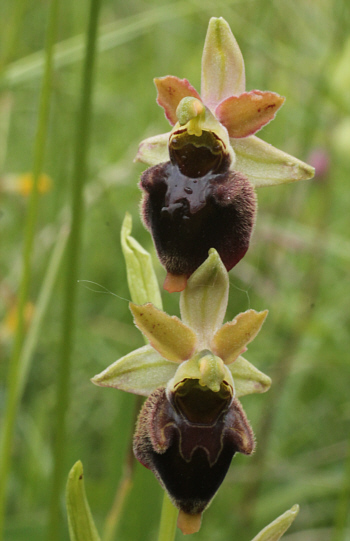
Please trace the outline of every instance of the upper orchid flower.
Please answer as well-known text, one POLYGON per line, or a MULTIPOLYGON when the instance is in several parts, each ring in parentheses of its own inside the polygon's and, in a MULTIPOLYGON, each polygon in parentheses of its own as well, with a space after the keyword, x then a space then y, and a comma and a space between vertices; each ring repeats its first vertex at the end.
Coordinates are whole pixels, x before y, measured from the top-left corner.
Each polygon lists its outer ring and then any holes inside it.
POLYGON ((156 78, 155 82, 158 92, 157 102, 164 108, 167 119, 173 126, 178 120, 176 110, 181 100, 186 97, 194 97, 203 102, 227 130, 229 137, 234 138, 246 137, 254 134, 272 119, 286 99, 273 92, 254 90, 245 92, 245 69, 242 54, 227 22, 221 18, 214 18, 210 20, 202 58, 202 75, 201 96, 187 80, 171 76, 156 78))
POLYGON ((207 507, 223 480, 235 453, 252 454, 254 447, 254 435, 237 397, 248 394, 266 392, 272 380, 240 356, 258 333, 267 315, 267 311, 259 312, 248 310, 222 326, 227 304, 229 283, 227 272, 216 251, 211 249, 209 257, 191 276, 181 296, 180 305, 182 320, 168 315, 150 303, 142 305, 130 304, 135 322, 150 343, 117 361, 91 380, 97 385, 114 387, 148 397, 140 413, 134 439, 134 452, 137 459, 154 473, 180 511, 178 525, 185 534, 199 530, 203 510, 207 507))
POLYGON ((160 259, 168 272, 164 287, 170 291, 180 291, 185 287, 187 279, 204 260, 211 246, 216 248, 227 269, 231 269, 244 255, 248 248, 255 220, 256 202, 254 187, 267 186, 311 178, 315 172, 312 167, 260 140, 254 134, 272 119, 285 100, 279 94, 254 90, 246 93, 244 63, 240 49, 226 21, 221 18, 211 18, 202 57, 202 89, 201 96, 187 80, 171 76, 155 79, 158 95, 157 101, 164 109, 169 122, 174 126, 171 132, 146 139, 140 145, 136 159, 153 166, 142 174, 141 186, 144 191, 143 212, 145 224, 151 230, 160 259))

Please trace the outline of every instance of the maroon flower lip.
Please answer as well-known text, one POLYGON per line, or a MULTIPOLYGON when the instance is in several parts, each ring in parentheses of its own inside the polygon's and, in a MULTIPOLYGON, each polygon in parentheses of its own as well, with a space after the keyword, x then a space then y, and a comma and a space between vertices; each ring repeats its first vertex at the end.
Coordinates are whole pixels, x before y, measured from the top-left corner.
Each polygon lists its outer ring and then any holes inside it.
MULTIPOLYGON (((164 388, 159 388, 151 394, 143 406, 138 421, 134 439, 134 454, 141 463, 152 471, 167 491, 175 506, 189 515, 196 515, 204 511, 217 491, 225 477, 234 455, 239 452, 249 455, 254 451, 254 436, 240 403, 236 399, 227 404, 224 397, 222 410, 218 409, 216 417, 211 419, 210 423, 197 423, 189 421, 187 415, 177 407, 168 399, 164 388)), ((192 403, 194 408, 191 414, 196 417, 198 413, 198 395, 192 403)), ((203 394, 202 403, 208 399, 207 394, 216 394, 207 391, 203 394)), ((190 388, 189 395, 194 391, 190 388)))
MULTIPOLYGON (((150 168, 143 173, 140 184, 145 194, 142 207, 144 223, 152 234, 159 258, 170 275, 189 277, 205 260, 210 248, 216 248, 227 270, 233 268, 246 253, 255 221, 256 199, 253 187, 244 175, 229 169, 229 160, 226 156, 216 155, 203 148, 197 148, 193 145, 186 145, 183 153, 179 151, 170 153, 173 160, 150 168), (208 156, 207 160, 202 159, 204 154, 208 156)), ((186 280, 179 290, 185 289, 186 280)))

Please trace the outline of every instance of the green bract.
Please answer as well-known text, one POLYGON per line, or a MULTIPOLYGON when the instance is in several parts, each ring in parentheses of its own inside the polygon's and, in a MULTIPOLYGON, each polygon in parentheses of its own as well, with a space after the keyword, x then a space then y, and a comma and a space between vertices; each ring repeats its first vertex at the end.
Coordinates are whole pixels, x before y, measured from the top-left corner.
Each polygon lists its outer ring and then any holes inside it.
POLYGON ((156 276, 154 271, 150 254, 131 236, 132 226, 132 216, 127 211, 122 225, 121 234, 121 245, 126 265, 128 286, 132 300, 139 305, 147 302, 151 302, 159 308, 162 308, 162 301, 156 276))
POLYGON ((299 507, 296 503, 292 508, 281 515, 275 520, 263 529, 252 541, 278 541, 290 526, 298 514, 299 510, 299 507))
POLYGON ((66 502, 69 532, 71 541, 101 541, 94 523, 88 502, 86 498, 83 475, 83 467, 81 461, 77 461, 72 468, 69 474, 66 489, 66 502))
POLYGON ((232 396, 240 397, 247 394, 265 392, 270 386, 271 380, 241 356, 247 345, 258 333, 267 315, 267 311, 259 312, 252 310, 239 314, 236 318, 222 326, 223 319, 226 311, 229 285, 227 272, 215 250, 211 250, 208 258, 193 274, 188 281, 187 286, 181 294, 180 305, 182 320, 168 315, 149 303, 141 306, 130 303, 135 323, 149 341, 150 345, 137 349, 114 363, 92 379, 93 383, 102 386, 113 387, 136 394, 147 396, 157 388, 166 386, 170 392, 180 381, 187 379, 196 379, 213 390, 218 390, 223 381, 232 388, 232 396))

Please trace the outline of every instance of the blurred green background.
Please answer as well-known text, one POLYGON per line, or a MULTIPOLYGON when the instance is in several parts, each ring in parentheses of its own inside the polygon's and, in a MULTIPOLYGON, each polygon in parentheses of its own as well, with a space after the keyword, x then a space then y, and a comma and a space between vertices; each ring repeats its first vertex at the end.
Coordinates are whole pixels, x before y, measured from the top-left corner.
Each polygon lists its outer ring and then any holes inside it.
MULTIPOLYGON (((185 77, 200 90, 200 60, 209 17, 222 15, 229 23, 245 58, 247 89, 273 90, 287 98, 275 120, 258 133, 265 141, 317 167, 315 180, 258 190, 259 213, 250 251, 230 274, 231 286, 227 319, 249 308, 271 311, 262 331, 250 346, 246 358, 274 379, 269 394, 249 396, 241 400, 258 438, 254 457, 236 456, 227 477, 205 516, 197 541, 250 540, 260 529, 295 503, 300 503, 301 512, 285 539, 291 541, 349 541, 349 524, 345 527, 349 511, 350 471, 349 449, 350 403, 349 320, 350 210, 350 6, 346 0, 159 1, 103 0, 99 28, 99 48, 94 82, 93 113, 86 184, 86 207, 79 279, 96 283, 79 282, 65 457, 67 475, 75 460, 82 459, 89 503, 101 533, 121 477, 135 413, 135 398, 116 390, 96 388, 89 379, 119 357, 144 344, 141 335, 133 325, 127 302, 129 296, 119 236, 126 209, 133 215, 133 234, 152 254, 161 284, 166 273, 155 258, 152 242, 139 217, 140 190, 137 183, 144 166, 132 163, 141 139, 170 130, 156 99, 153 77, 170 74, 185 77)), ((0 3, 0 247, 0 406, 2 415, 6 401, 6 382, 15 326, 13 318, 22 266, 21 256, 28 201, 24 174, 33 169, 33 142, 37 121, 49 1, 15 0, 0 3)), ((55 430, 54 411, 62 315, 63 281, 59 264, 48 306, 36 337, 14 435, 12 464, 7 493, 6 541, 46 540, 48 504, 53 468, 52 443, 55 430)), ((64 236, 71 185, 74 141, 79 100, 83 50, 89 3, 61 0, 59 9, 58 34, 44 171, 52 180, 40 198, 38 223, 32 260, 28 322, 33 319, 51 257, 64 236)), ((120 541, 150 541, 156 538, 163 493, 151 473, 137 464, 133 482, 116 537, 120 541)), ((172 314, 179 314, 177 294, 163 293, 164 309, 172 314)), ((61 539, 69 538, 64 524, 61 539)), ((184 538, 178 530, 176 540, 184 538)))

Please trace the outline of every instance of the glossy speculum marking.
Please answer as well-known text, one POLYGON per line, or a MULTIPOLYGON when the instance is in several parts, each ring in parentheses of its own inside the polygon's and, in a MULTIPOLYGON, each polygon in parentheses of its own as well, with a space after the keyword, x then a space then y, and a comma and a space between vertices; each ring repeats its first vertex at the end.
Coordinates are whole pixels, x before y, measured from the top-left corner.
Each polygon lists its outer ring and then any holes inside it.
MULTIPOLYGON (((145 171, 141 178, 141 187, 145 193, 143 201, 143 216, 146 227, 151 231, 160 260, 168 272, 175 275, 184 275, 188 277, 206 260, 209 248, 216 248, 227 270, 233 268, 246 253, 254 225, 256 208, 256 196, 252 185, 243 174, 230 169, 230 158, 216 140, 214 134, 211 134, 213 147, 209 148, 204 143, 201 147, 201 137, 191 136, 198 141, 194 144, 186 143, 180 146, 175 136, 175 144, 169 146, 170 161, 152 167, 145 171)), ((204 131, 202 137, 207 138, 204 131)))

